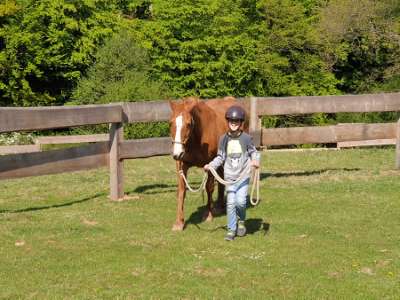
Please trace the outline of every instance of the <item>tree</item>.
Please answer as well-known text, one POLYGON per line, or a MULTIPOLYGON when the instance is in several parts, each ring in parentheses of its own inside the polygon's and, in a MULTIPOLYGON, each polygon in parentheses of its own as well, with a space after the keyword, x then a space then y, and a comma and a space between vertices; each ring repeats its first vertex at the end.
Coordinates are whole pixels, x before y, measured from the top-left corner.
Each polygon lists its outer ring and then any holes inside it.
POLYGON ((18 106, 63 104, 69 96, 72 89, 80 77, 92 62, 97 48, 120 24, 120 20, 111 14, 115 6, 110 1, 100 0, 76 0, 72 1, 52 0, 25 0, 23 8, 10 17, 0 33, 0 39, 3 44, 0 50, 0 101, 2 105, 14 105, 18 106))
POLYGON ((257 61, 259 65, 263 81, 264 95, 282 96, 295 95, 315 95, 338 94, 336 86, 338 82, 330 71, 327 65, 322 58, 320 52, 321 48, 319 39, 314 29, 314 23, 315 17, 306 15, 309 13, 300 1, 296 3, 290 0, 266 0, 261 3, 265 14, 264 30, 264 38, 258 43, 258 52, 257 61))
MULTIPOLYGON (((140 46, 134 33, 126 30, 122 30, 111 37, 97 52, 95 58, 95 64, 90 67, 86 76, 79 81, 77 88, 73 92, 71 101, 67 104, 83 105, 81 104, 97 104, 126 101, 129 102, 133 101, 154 100, 166 99, 169 93, 161 81, 155 78, 152 73, 153 69, 146 50, 140 46)), ((164 121, 157 123, 148 123, 130 124, 124 127, 126 138, 140 138, 162 136, 167 136, 169 127, 164 121)), ((107 126, 90 126, 74 130, 75 133, 93 133, 108 132, 107 126)))
POLYGON ((257 17, 256 1, 246 0, 241 1, 215 0, 174 0, 170 1, 152 1, 152 18, 137 22, 137 30, 143 33, 144 42, 149 50, 156 69, 159 75, 171 88, 175 96, 197 95, 203 97, 210 97, 230 95, 242 96, 257 93, 257 65, 255 59, 256 40, 258 32, 257 25, 260 21, 257 17))
POLYGON ((7 18, 10 16, 14 15, 20 8, 14 0, 9 0, 11 1, 7 1, 4 3, 0 3, 0 24, 3 25, 6 23, 7 23, 7 18))
POLYGON ((133 33, 124 30, 113 35, 97 52, 95 58, 95 64, 90 67, 86 76, 81 79, 77 87, 73 92, 72 99, 68 104, 93 104, 140 100, 158 100, 167 97, 167 91, 160 81, 152 78, 152 67, 146 50, 140 47, 133 33))
POLYGON ((354 1, 348 0, 331 0, 321 11, 319 25, 321 36, 324 42, 325 61, 330 65, 331 69, 341 81, 341 89, 348 93, 356 93, 367 92, 377 88, 376 86, 392 80, 398 81, 400 66, 400 43, 399 2, 390 0, 379 1, 367 0, 354 1))

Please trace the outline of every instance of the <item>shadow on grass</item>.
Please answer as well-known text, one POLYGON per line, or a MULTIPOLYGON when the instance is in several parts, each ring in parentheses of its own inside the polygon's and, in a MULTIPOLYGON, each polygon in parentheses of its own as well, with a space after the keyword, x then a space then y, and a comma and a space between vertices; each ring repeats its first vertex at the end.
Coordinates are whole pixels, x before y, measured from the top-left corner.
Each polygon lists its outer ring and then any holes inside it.
POLYGON ((260 174, 260 179, 262 180, 266 178, 273 177, 278 178, 282 177, 301 176, 309 176, 318 175, 331 171, 345 171, 347 172, 358 171, 361 169, 359 168, 327 168, 329 169, 315 170, 311 171, 291 172, 263 173, 260 174))
MULTIPOLYGON (((245 222, 246 230, 246 234, 248 235, 252 235, 260 231, 262 231, 264 235, 267 235, 270 230, 270 224, 266 222, 259 218, 254 218, 256 219, 247 219, 245 222)), ((198 230, 210 232, 214 232, 221 229, 222 230, 226 231, 228 226, 224 225, 222 226, 218 226, 212 229, 205 229, 200 227, 199 225, 202 221, 202 217, 203 211, 199 208, 198 211, 192 214, 191 217, 185 224, 185 228, 189 225, 194 225, 198 230)), ((205 205, 204 208, 205 210, 205 205)))
POLYGON ((99 197, 106 196, 109 194, 105 192, 101 192, 89 197, 84 198, 82 199, 69 202, 60 204, 57 204, 45 206, 32 207, 20 209, 12 210, 0 210, 0 214, 9 213, 17 213, 34 211, 50 209, 63 207, 70 206, 81 203, 89 201, 99 197))
POLYGON ((142 194, 160 194, 168 192, 175 192, 177 188, 177 184, 172 185, 168 184, 148 184, 150 185, 145 185, 137 187, 133 190, 127 192, 128 195, 131 194, 137 193, 142 194))
MULTIPOLYGON (((211 231, 211 232, 215 231, 219 229, 223 229, 224 227, 225 226, 220 226, 214 229, 210 230, 205 230, 197 225, 201 223, 206 221, 203 220, 203 216, 207 208, 206 204, 202 206, 199 206, 196 211, 191 214, 189 218, 185 221, 185 225, 184 226, 185 228, 190 225, 194 225, 195 226, 200 230, 211 231)), ((216 217, 219 217, 214 215, 214 219, 216 217)))
POLYGON ((269 231, 270 229, 270 224, 263 221, 263 219, 257 218, 255 219, 247 219, 245 222, 246 229, 246 233, 250 235, 262 230, 264 233, 265 236, 269 231))
MULTIPOLYGON (((191 216, 186 220, 185 224, 185 228, 190 225, 194 225, 198 229, 203 231, 214 232, 221 229, 227 230, 226 225, 217 227, 212 229, 204 229, 199 226, 200 223, 205 222, 203 219, 204 212, 206 211, 206 205, 197 208, 197 210, 191 214, 191 216)), ((246 219, 245 224, 247 230, 247 234, 253 234, 257 232, 262 230, 265 236, 269 232, 270 228, 270 224, 263 221, 263 219, 258 218, 254 219, 246 219)), ((219 217, 225 215, 225 213, 221 213, 213 216, 214 218, 219 217)), ((247 209, 251 209, 255 207, 248 204, 247 209)))
MULTIPOLYGON (((279 178, 281 177, 304 176, 308 176, 319 175, 331 171, 344 171, 348 172, 355 171, 359 171, 359 168, 328 168, 328 169, 294 172, 285 172, 269 173, 265 172, 260 174, 260 179, 262 180, 271 177, 279 178)), ((177 188, 177 184, 166 184, 159 183, 155 184, 152 184, 139 186, 132 190, 127 192, 128 195, 137 193, 142 194, 160 194, 168 192, 176 192, 177 188)), ((195 181, 192 183, 195 188, 202 183, 199 181, 195 181)))

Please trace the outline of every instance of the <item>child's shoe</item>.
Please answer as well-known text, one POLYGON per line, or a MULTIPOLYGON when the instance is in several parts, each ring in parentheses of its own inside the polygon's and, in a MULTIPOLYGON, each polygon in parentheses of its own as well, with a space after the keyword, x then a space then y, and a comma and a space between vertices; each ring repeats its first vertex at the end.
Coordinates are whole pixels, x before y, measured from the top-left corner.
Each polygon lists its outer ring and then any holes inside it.
POLYGON ((228 230, 227 234, 225 236, 225 240, 228 241, 233 241, 235 237, 235 232, 228 230))
POLYGON ((246 235, 246 228, 244 224, 244 221, 238 221, 237 234, 237 236, 242 237, 246 235))

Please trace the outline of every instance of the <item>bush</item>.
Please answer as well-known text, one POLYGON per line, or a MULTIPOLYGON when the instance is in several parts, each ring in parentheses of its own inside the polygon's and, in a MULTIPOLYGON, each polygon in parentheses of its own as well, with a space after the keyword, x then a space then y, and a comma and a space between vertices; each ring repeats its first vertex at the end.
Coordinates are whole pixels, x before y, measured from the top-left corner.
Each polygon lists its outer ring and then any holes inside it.
MULTIPOLYGON (((135 101, 158 100, 164 99, 168 97, 167 90, 163 84, 152 75, 152 67, 147 52, 138 43, 133 33, 125 30, 116 34, 101 47, 96 56, 96 62, 89 70, 86 77, 82 78, 72 96, 72 100, 68 104, 78 105, 87 104, 100 104, 125 101, 135 101)), ((125 125, 125 138, 141 138, 168 135, 168 125, 165 123, 146 123, 125 125)), ((94 133, 108 132, 108 126, 91 126, 74 130, 75 133, 94 133)))
POLYGON ((93 62, 93 58, 98 46, 120 26, 121 20, 112 15, 113 4, 103 0, 94 1, 88 0, 60 1, 43 0, 27 0, 23 1, 10 1, 14 6, 7 5, 0 7, 0 105, 16 106, 60 105, 66 102, 73 87, 81 76, 93 62))

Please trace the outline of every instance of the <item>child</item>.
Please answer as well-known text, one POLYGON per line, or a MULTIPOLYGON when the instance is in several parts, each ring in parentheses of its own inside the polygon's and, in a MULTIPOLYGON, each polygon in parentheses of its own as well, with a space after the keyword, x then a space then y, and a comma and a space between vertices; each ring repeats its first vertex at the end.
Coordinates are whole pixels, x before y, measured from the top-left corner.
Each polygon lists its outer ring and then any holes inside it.
MULTIPOLYGON (((228 132, 220 137, 217 156, 208 164, 204 165, 204 170, 208 171, 210 167, 216 169, 223 164, 224 166, 224 179, 227 181, 234 181, 238 179, 243 171, 247 168, 249 164, 255 168, 259 168, 259 154, 254 145, 251 136, 241 130, 242 125, 245 120, 245 112, 242 107, 234 105, 229 108, 225 115, 229 128, 228 132)), ((250 177, 250 173, 238 182, 227 186, 226 190, 227 194, 227 223, 228 231, 224 239, 231 242, 236 236, 243 236, 247 233, 244 223, 246 215, 246 201, 250 177)))

